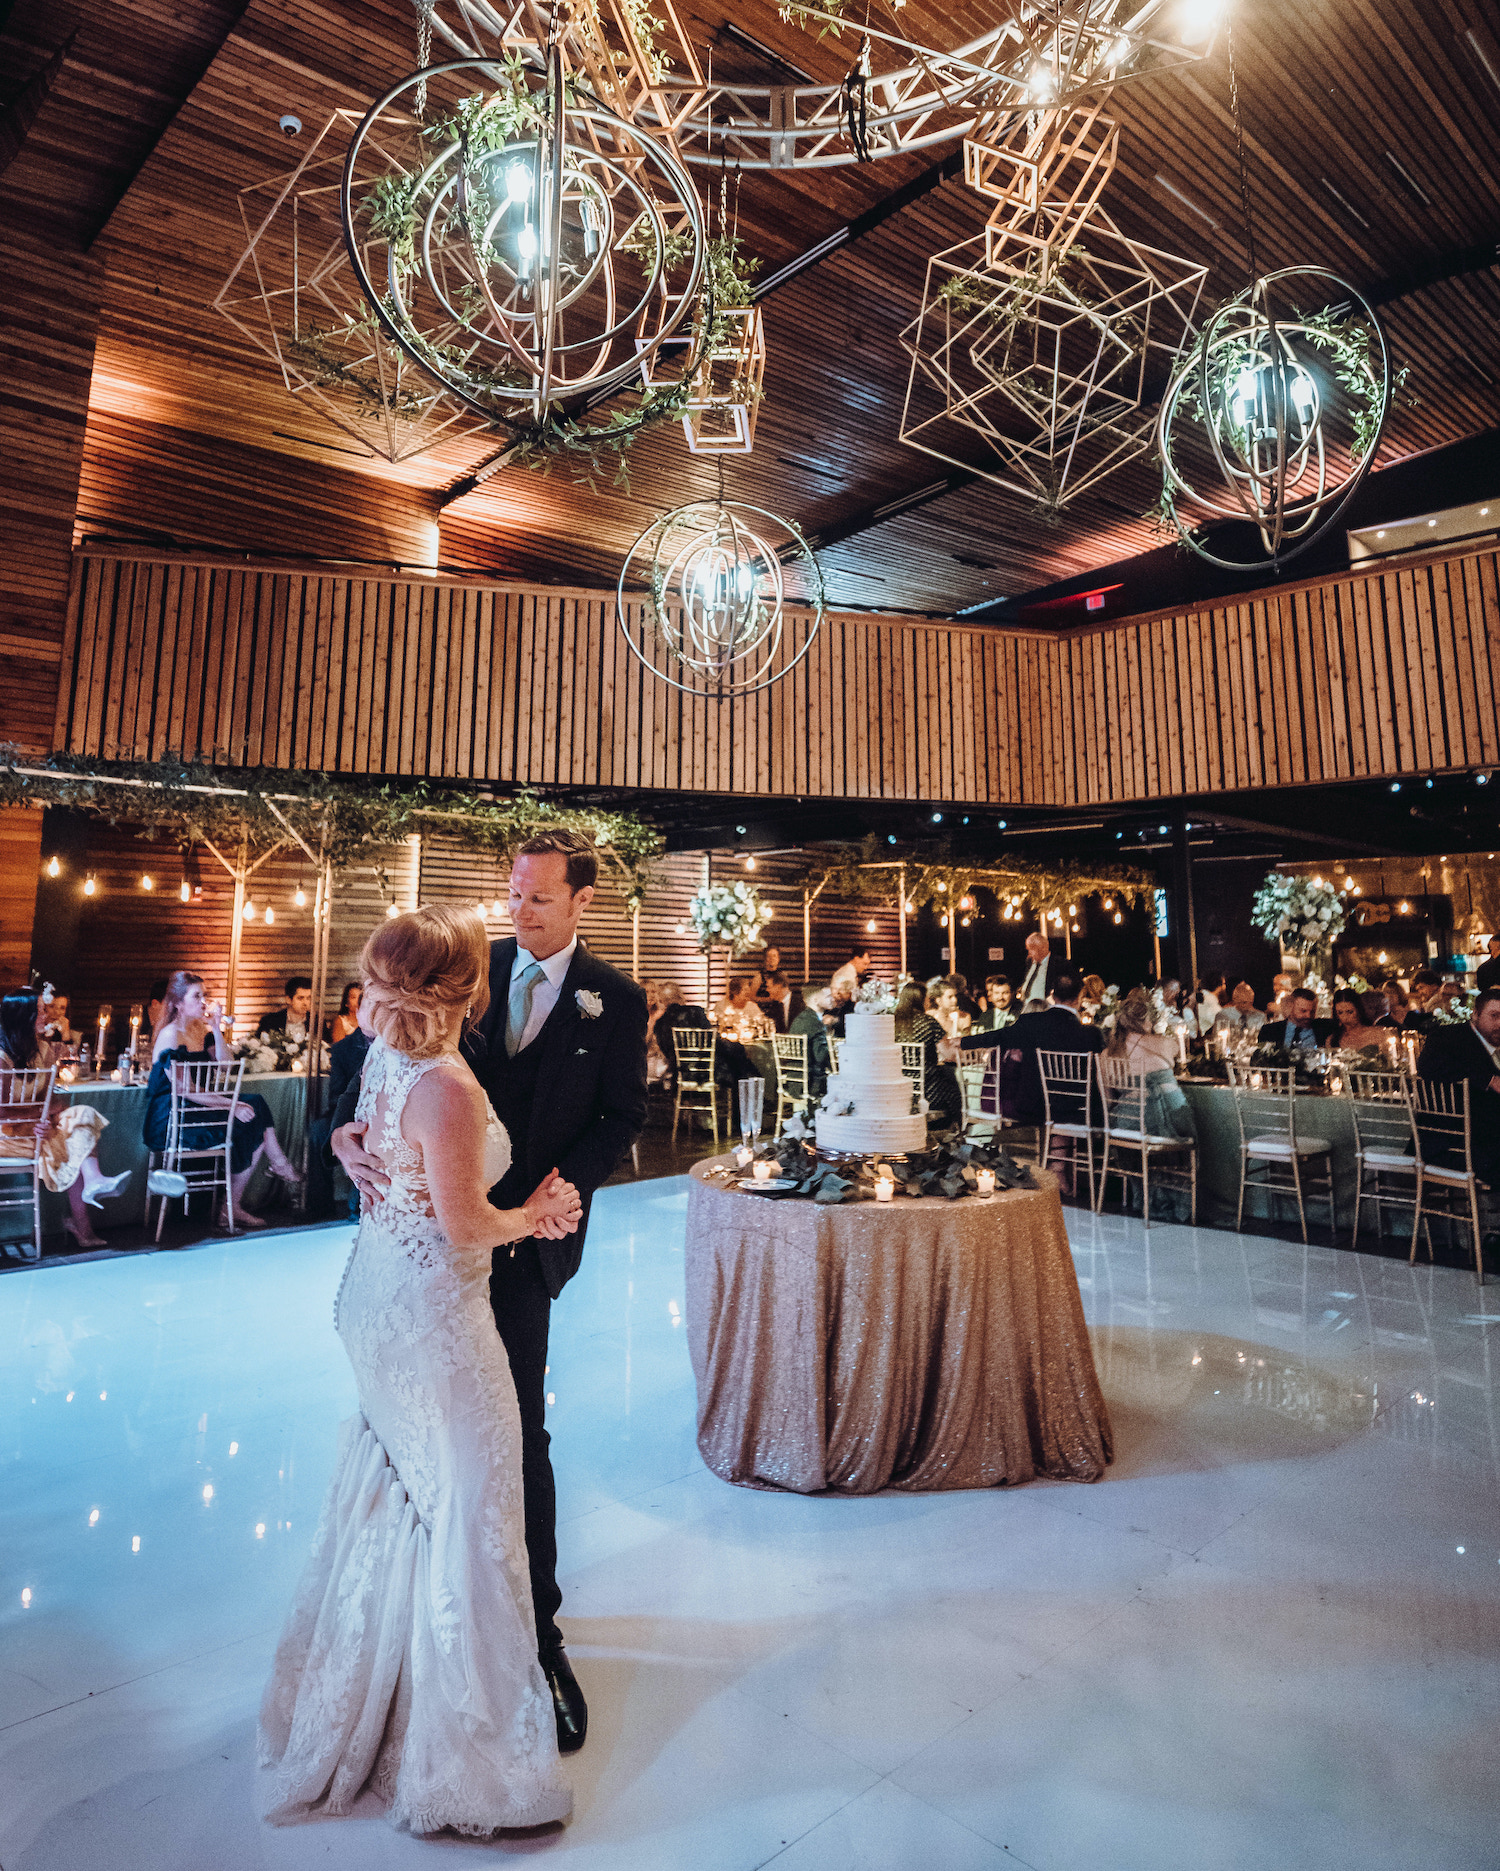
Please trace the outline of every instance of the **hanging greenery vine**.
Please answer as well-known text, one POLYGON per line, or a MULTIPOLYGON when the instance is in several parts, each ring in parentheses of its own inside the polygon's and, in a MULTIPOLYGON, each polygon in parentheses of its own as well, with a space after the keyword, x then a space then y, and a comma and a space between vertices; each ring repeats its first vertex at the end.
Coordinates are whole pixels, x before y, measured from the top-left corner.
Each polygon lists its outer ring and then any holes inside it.
POLYGON ((32 760, 13 747, 0 745, 0 805, 39 804, 81 810, 114 824, 135 825, 146 839, 267 849, 285 840, 287 828, 270 803, 315 847, 322 847, 336 870, 378 861, 379 851, 414 834, 439 833, 506 861, 526 839, 544 829, 568 828, 592 839, 605 869, 615 876, 632 912, 645 900, 664 841, 654 826, 632 813, 558 805, 526 790, 503 799, 435 788, 423 780, 356 784, 313 773, 207 767, 170 754, 155 762, 96 761, 60 754, 32 760))
POLYGON ((955 908, 973 888, 987 889, 999 899, 1023 905, 1044 916, 1089 895, 1110 895, 1134 904, 1150 900, 1156 878, 1135 866, 1122 865, 1103 870, 1072 863, 1050 866, 1019 860, 960 860, 945 855, 935 860, 906 854, 873 835, 862 843, 809 854, 809 866, 801 881, 805 889, 853 900, 889 902, 898 885, 899 865, 905 864, 905 901, 917 910, 930 902, 944 909, 955 908))

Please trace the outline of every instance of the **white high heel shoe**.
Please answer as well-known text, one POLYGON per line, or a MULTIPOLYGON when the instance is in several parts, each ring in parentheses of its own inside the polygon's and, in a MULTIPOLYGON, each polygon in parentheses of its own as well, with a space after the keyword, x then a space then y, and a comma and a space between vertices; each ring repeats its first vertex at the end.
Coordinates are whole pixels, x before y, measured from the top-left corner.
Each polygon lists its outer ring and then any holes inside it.
POLYGON ((102 1207, 104 1201, 120 1193, 130 1181, 131 1172, 127 1170, 110 1177, 102 1177, 84 1197, 86 1205, 102 1207))

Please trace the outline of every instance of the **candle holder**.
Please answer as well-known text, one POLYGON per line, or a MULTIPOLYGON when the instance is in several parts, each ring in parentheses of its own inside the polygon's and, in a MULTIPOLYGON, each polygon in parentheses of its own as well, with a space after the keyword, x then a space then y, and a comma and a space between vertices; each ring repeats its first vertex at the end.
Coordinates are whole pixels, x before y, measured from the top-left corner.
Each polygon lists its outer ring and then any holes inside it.
POLYGON ((875 1180, 875 1198, 878 1203, 887 1204, 894 1200, 895 1190, 895 1183, 893 1177, 880 1177, 875 1180))
POLYGON ((987 1199, 994 1195, 996 1183, 995 1172, 989 1168, 980 1168, 977 1173, 977 1191, 980 1197, 987 1199))
POLYGON ((773 1179, 775 1166, 769 1161, 762 1159, 754 1162, 752 1170, 753 1179, 758 1182, 767 1182, 773 1179))

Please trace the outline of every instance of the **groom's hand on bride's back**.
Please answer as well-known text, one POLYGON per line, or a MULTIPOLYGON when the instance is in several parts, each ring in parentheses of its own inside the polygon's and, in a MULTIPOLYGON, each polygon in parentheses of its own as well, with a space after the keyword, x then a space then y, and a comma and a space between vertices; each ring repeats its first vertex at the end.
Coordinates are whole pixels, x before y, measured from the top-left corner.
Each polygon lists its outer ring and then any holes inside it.
POLYGON ((379 1156, 368 1151, 363 1144, 368 1131, 368 1123, 356 1120, 335 1130, 329 1140, 332 1150, 361 1196, 380 1197, 390 1188, 390 1179, 379 1156))

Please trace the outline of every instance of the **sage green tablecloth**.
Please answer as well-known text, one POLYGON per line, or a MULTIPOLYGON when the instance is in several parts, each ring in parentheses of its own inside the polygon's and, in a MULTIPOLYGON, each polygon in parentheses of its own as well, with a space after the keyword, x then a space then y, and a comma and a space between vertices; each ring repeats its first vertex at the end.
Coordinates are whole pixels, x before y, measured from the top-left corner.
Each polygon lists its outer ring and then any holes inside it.
MULTIPOLYGON (((1196 1121, 1199 1149, 1199 1219, 1206 1225, 1233 1228, 1240 1181, 1240 1139, 1231 1090, 1225 1085, 1184 1083, 1182 1089, 1196 1121)), ((1345 1098, 1312 1092, 1297 1094, 1296 1121, 1299 1138, 1320 1137, 1330 1142, 1340 1232, 1349 1229, 1353 1219, 1356 1169, 1356 1146, 1350 1101, 1345 1098)), ((1295 1203, 1290 1196, 1271 1197, 1252 1183, 1245 1200, 1245 1220, 1271 1220, 1296 1227, 1295 1203)), ((1309 1199, 1304 1189, 1310 1222, 1316 1227, 1327 1223, 1326 1202, 1309 1199)))
POLYGON ((712 1471, 737 1485, 801 1492, 929 1491, 1023 1483, 1039 1476, 1099 1480, 1112 1453, 1112 1433, 1095 1369, 1055 1178, 1041 1173, 1035 1188, 949 1202, 934 1198, 819 1206, 807 1200, 772 1200, 707 1177, 720 1157, 693 1166, 686 1232, 686 1310, 689 1347, 697 1389, 699 1449, 712 1471))
MULTIPOLYGON (((140 1223, 144 1218, 149 1153, 141 1137, 147 1102, 144 1084, 125 1087, 104 1078, 56 1088, 59 1101, 93 1106, 109 1123, 99 1143, 99 1161, 103 1173, 110 1176, 128 1168, 132 1172, 129 1185, 97 1211, 92 1211, 97 1229, 140 1223)), ((292 1162, 300 1166, 306 1131, 306 1077, 287 1073, 245 1076, 242 1089, 262 1094, 271 1110, 277 1135, 292 1162)), ((67 1195, 43 1191, 43 1232, 56 1234, 69 1210, 67 1195)), ((267 1172, 261 1165, 247 1193, 252 1208, 263 1193, 267 1172)), ((197 1210, 208 1218, 202 1197, 198 1199, 197 1210)))

